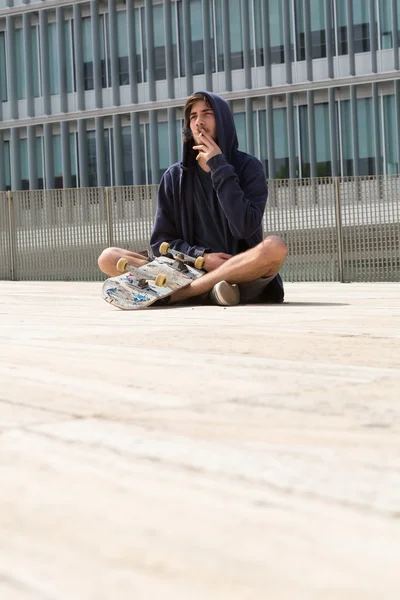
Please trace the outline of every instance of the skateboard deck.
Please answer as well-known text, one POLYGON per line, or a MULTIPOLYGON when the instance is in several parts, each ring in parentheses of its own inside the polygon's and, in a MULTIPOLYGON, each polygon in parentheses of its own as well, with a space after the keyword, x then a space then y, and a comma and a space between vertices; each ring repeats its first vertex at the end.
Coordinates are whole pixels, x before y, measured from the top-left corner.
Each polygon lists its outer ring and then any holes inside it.
POLYGON ((152 260, 139 268, 129 264, 127 260, 121 259, 117 262, 117 267, 123 274, 108 279, 103 283, 102 293, 104 300, 122 310, 135 310, 147 308, 159 300, 167 298, 177 290, 188 286, 192 281, 206 273, 199 267, 204 265, 204 259, 198 260, 171 249, 163 243, 160 248, 160 252, 169 253, 173 258, 165 256, 156 257, 152 260))

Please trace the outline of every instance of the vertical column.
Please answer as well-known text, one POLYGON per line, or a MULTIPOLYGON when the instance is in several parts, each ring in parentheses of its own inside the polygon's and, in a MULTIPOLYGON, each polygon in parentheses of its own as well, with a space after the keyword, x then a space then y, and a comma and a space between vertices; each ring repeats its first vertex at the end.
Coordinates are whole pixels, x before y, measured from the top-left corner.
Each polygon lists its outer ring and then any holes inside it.
POLYGON ((16 127, 11 128, 10 147, 10 159, 11 181, 11 190, 21 190, 21 169, 20 148, 20 144, 19 129, 16 127))
POLYGON ((168 93, 168 98, 174 98, 175 95, 174 90, 173 58, 172 29, 172 28, 171 0, 163 0, 164 14, 164 28, 165 48, 166 70, 167 87, 168 93))
POLYGON ((31 22, 31 17, 30 13, 24 13, 22 17, 23 39, 24 53, 25 81, 26 85, 26 102, 27 114, 30 118, 34 116, 34 103, 33 80, 32 50, 31 29, 30 20, 31 22))
POLYGON ((253 102, 251 98, 246 98, 245 101, 246 130, 247 152, 252 155, 254 155, 254 137, 253 114, 253 102))
POLYGON ((56 7, 56 21, 57 41, 58 63, 59 90, 60 98, 60 104, 61 112, 65 113, 68 112, 67 83, 67 73, 66 50, 65 28, 64 13, 64 7, 56 7))
POLYGON ((375 0, 369 0, 369 15, 370 37, 370 42, 371 64, 372 72, 377 74, 377 32, 376 13, 376 9, 375 0))
POLYGON ((229 0, 222 0, 222 18, 223 40, 224 65, 225 85, 225 91, 232 91, 232 83, 231 60, 230 31, 229 16, 229 0))
POLYGON ((95 133, 96 153, 97 161, 96 165, 97 169, 97 185, 100 187, 106 186, 106 157, 105 153, 104 130, 104 119, 101 117, 97 117, 95 120, 95 133))
POLYGON ((151 172, 151 183, 155 184, 159 183, 159 153, 158 134, 158 130, 157 113, 154 109, 149 112, 150 136, 151 172))
POLYGON ((124 185, 123 153, 122 129, 121 128, 121 115, 113 115, 112 121, 113 123, 113 142, 115 177, 115 185, 120 186, 124 185))
POLYGON ((289 177, 293 180, 296 176, 296 157, 295 134, 294 105, 293 98, 293 93, 287 93, 286 96, 287 118, 288 151, 289 159, 289 177))
POLYGON ((29 188, 31 190, 39 188, 38 187, 37 158, 36 139, 36 126, 28 126, 27 129, 27 139, 28 161, 29 188))
POLYGON ((271 61, 270 38, 270 32, 269 9, 269 0, 262 0, 262 15, 263 27, 262 34, 263 38, 264 56, 265 86, 271 86, 271 61))
POLYGON ((52 133, 52 123, 44 123, 44 145, 45 179, 46 183, 45 188, 48 189, 54 189, 55 185, 54 176, 54 155, 52 133))
POLYGON ((310 0, 304 0, 304 16, 305 38, 305 54, 306 62, 307 80, 312 82, 313 78, 313 72, 312 51, 311 28, 310 0))
POLYGON ((241 1, 241 20, 242 28, 243 50, 244 73, 245 77, 245 89, 252 89, 251 65, 250 44, 250 34, 249 11, 249 2, 241 1))
POLYGON ((272 96, 267 94, 266 99, 266 112, 267 134, 267 146, 268 168, 268 179, 274 179, 276 175, 275 164, 275 155, 274 134, 273 115, 272 96))
POLYGON ((43 10, 39 10, 39 33, 41 50, 40 54, 42 94, 43 111, 45 115, 50 115, 51 113, 50 81, 49 73, 50 75, 49 55, 48 32, 48 26, 47 11, 43 10))
POLYGON ((392 0, 392 34, 393 44, 394 66, 394 70, 399 70, 399 43, 398 24, 399 18, 397 4, 397 0, 392 0))
POLYGON ((379 96, 378 93, 378 85, 375 81, 372 85, 372 95, 373 117, 374 142, 375 154, 375 174, 378 175, 382 174, 382 157, 381 144, 380 121, 379 96))
POLYGON ((143 151, 141 147, 140 128, 139 113, 135 112, 131 112, 131 131, 132 149, 133 171, 133 182, 135 186, 141 184, 141 158, 143 151))
POLYGON ((118 36, 117 23, 116 0, 109 0, 108 4, 109 14, 109 24, 110 46, 110 63, 111 71, 112 93, 113 102, 114 106, 119 106, 120 104, 119 66, 118 51, 118 36))
POLYGON ((146 40, 147 65, 148 73, 149 101, 156 101, 156 82, 155 63, 154 40, 153 13, 153 9, 152 0, 145 0, 145 6, 146 40))
POLYGON ((8 84, 8 97, 10 108, 10 115, 12 119, 18 119, 18 110, 17 87, 16 59, 15 44, 15 38, 14 17, 8 16, 6 18, 7 48, 6 58, 7 62, 8 84))
POLYGON ((63 188, 72 188, 72 172, 71 165, 70 142, 70 130, 68 121, 63 121, 60 123, 61 137, 61 142, 62 164, 63 188))
POLYGON ((137 67, 136 50, 135 18, 135 11, 133 2, 130 1, 126 3, 127 15, 128 50, 128 66, 129 70, 130 92, 131 103, 135 105, 138 101, 137 67))
POLYGON ((314 92, 308 89, 307 94, 308 123, 309 143, 310 167, 310 174, 311 178, 315 178, 317 175, 317 166, 316 147, 315 124, 314 97, 314 92))
POLYGON ((101 108, 103 104, 102 99, 102 71, 101 64, 100 41, 100 29, 99 4, 97 0, 91 0, 90 5, 91 24, 92 44, 93 75, 94 85, 95 104, 96 108, 101 108))
POLYGON ((73 19, 74 41, 75 67, 76 88, 77 100, 77 110, 85 110, 85 98, 84 79, 83 56, 82 28, 81 9, 80 4, 73 4, 73 19))
POLYGON ((79 174, 79 187, 88 187, 89 182, 88 175, 88 149, 87 144, 86 123, 86 119, 78 119, 78 152, 79 174))
POLYGON ((212 82, 212 46, 211 39, 210 16, 210 0, 202 0, 202 9, 203 31, 203 41, 204 45, 203 47, 204 57, 205 79, 206 90, 212 91, 213 87, 212 82))
POLYGON ((325 0, 325 16, 326 38, 326 47, 328 67, 328 78, 334 78, 334 62, 333 58, 334 52, 333 24, 332 13, 332 0, 325 0))
POLYGON ((191 29, 190 16, 190 0, 182 0, 183 16, 184 40, 184 62, 185 66, 186 86, 188 96, 193 93, 193 80, 192 57, 191 29))
POLYGON ((177 149, 176 136, 176 108, 168 108, 168 134, 169 150, 169 154, 170 164, 173 164, 178 161, 177 149))
POLYGON ((332 176, 336 178, 339 174, 338 163, 338 146, 337 141, 338 127, 337 112, 335 96, 335 90, 332 86, 328 90, 328 99, 329 121, 330 144, 331 164, 331 168, 332 176))
POLYGON ((351 124, 352 143, 353 151, 353 172, 354 176, 359 176, 359 139, 358 130, 357 107, 357 101, 356 86, 352 85, 354 86, 350 86, 350 102, 351 124))
POLYGON ((348 49, 349 69, 350 75, 355 75, 355 59, 353 39, 353 33, 354 25, 353 21, 352 0, 346 0, 347 27, 347 41, 348 49))

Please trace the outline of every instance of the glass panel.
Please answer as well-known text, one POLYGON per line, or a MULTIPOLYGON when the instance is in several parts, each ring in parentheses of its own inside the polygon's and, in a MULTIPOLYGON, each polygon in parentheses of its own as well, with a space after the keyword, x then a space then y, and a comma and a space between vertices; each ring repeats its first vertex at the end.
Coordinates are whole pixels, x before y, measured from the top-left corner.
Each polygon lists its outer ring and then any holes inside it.
POLYGON ((59 93, 58 61, 57 44, 57 40, 56 23, 48 23, 48 42, 49 62, 49 66, 50 94, 54 95, 59 93))
POLYGON ((247 150, 246 128, 246 124, 245 113, 241 112, 242 113, 234 113, 233 115, 236 127, 239 144, 240 151, 246 152, 247 150))
POLYGON ((270 0, 269 5, 269 13, 270 21, 269 26, 270 30, 271 62, 274 64, 280 64, 284 62, 284 47, 283 24, 283 11, 282 0, 270 0))
POLYGON ((299 106, 300 136, 301 156, 301 177, 310 177, 311 170, 310 167, 310 145, 308 123, 308 106, 304 105, 299 106))
POLYGON ((162 80, 166 79, 166 68, 165 47, 164 24, 164 6, 160 4, 158 5, 154 5, 153 10, 154 43, 155 57, 156 80, 162 80))
POLYGON ((71 93, 75 90, 73 66, 74 62, 73 51, 73 45, 72 41, 73 37, 73 25, 72 20, 69 20, 64 23, 65 33, 65 41, 66 63, 67 87, 67 92, 71 93))
POLYGON ((337 55, 343 55, 348 54, 347 33, 347 19, 346 4, 346 0, 337 0, 336 5, 337 31, 337 55))
POLYGON ((327 102, 322 104, 316 104, 314 109, 315 113, 316 149, 317 171, 317 177, 323 177, 330 176, 332 171, 332 167, 330 151, 330 141, 329 118, 329 106, 327 102))
POLYGON ((262 34, 262 17, 261 0, 253 0, 250 4, 250 40, 251 62, 251 66, 262 66, 264 63, 264 56, 262 34))
POLYGON ((5 33, 0 31, 0 100, 3 102, 7 101, 7 80, 6 61, 5 38, 5 33))
POLYGON ((340 118, 341 124, 340 130, 342 154, 341 160, 343 167, 343 176, 352 176, 354 171, 353 166, 353 154, 352 137, 350 133, 352 129, 351 127, 350 100, 344 100, 339 103, 340 118))
POLYGON ((106 167, 106 185, 112 185, 112 172, 113 162, 112 141, 113 139, 112 130, 108 129, 105 129, 104 132, 105 155, 106 167))
POLYGON ((25 69, 23 51, 23 33, 22 29, 15 29, 15 51, 16 65, 17 87, 17 98, 22 99, 26 97, 26 92, 25 69))
POLYGON ((21 189, 25 190, 29 190, 29 179, 28 156, 28 144, 26 138, 21 138, 19 146, 20 155, 21 173, 21 189))
POLYGON ((133 171, 132 148, 131 130, 130 126, 125 126, 121 128, 122 132, 123 159, 124 185, 133 185, 133 171))
POLYGON ((91 27, 91 17, 86 17, 82 19, 83 49, 84 73, 84 86, 85 90, 90 90, 94 89, 93 68, 92 38, 91 27))
POLYGON ((77 153, 76 149, 77 139, 77 135, 75 132, 69 134, 70 146, 70 150, 71 172, 71 184, 73 188, 77 188, 77 153))
POLYGON ((142 34, 141 21, 142 9, 136 7, 135 12, 135 40, 136 52, 137 74, 137 82, 140 83, 144 81, 144 68, 142 52, 142 34))
POLYGON ((38 185, 38 189, 44 189, 44 181, 43 158, 43 145, 44 141, 42 136, 36 138, 36 153, 37 171, 38 185))
POLYGON ((257 136, 258 138, 258 143, 260 150, 259 154, 259 158, 263 164, 268 179, 268 171, 267 148, 267 135, 266 114, 266 110, 261 110, 257 112, 258 116, 258 127, 256 120, 255 137, 255 142, 257 146, 257 136))
MULTIPOLYGON (((310 0, 311 26, 311 55, 312 59, 321 58, 326 57, 326 39, 325 16, 325 8, 324 3, 319 0, 310 0)), ((304 0, 296 0, 295 8, 296 20, 296 25, 297 37, 296 35, 297 60, 301 61, 306 59, 305 50, 305 32, 304 9, 304 0)))
POLYGON ((224 70, 223 42, 222 12, 222 0, 214 0, 213 7, 213 33, 215 41, 215 54, 217 58, 217 63, 215 66, 215 55, 213 58, 213 72, 220 72, 224 70))
POLYGON ((392 13, 391 2, 390 2, 384 0, 379 2, 380 33, 381 37, 381 49, 388 49, 393 47, 392 28, 392 13))
POLYGON ((243 48, 243 42, 241 22, 241 0, 230 0, 229 5, 230 36, 231 56, 231 69, 241 69, 244 67, 243 48))
POLYGON ((287 129, 287 109, 285 108, 274 109, 273 112, 274 134, 275 164, 276 178, 281 179, 289 177, 289 167, 287 129))
POLYGON ((4 161, 4 170, 5 184, 5 188, 7 191, 11 189, 11 180, 10 157, 10 146, 9 141, 5 141, 3 145, 4 155, 3 153, 4 161))
POLYGON ((88 167, 88 187, 97 187, 97 157, 96 146, 95 131, 87 131, 87 135, 88 167))
POLYGON ((53 136, 53 143, 54 165, 54 170, 55 188, 63 188, 63 183, 62 160, 61 137, 60 133, 53 136))
POLYGON ((372 98, 363 98, 361 99, 357 99, 357 116, 359 136, 359 164, 360 175, 371 175, 375 174, 375 150, 373 130, 371 131, 374 120, 373 115, 373 111, 372 98))
POLYGON ((193 74, 195 75, 204 73, 204 62, 203 39, 203 24, 201 0, 193 0, 190 4, 191 37, 192 41, 192 66, 193 74))
POLYGON ((126 10, 117 12, 117 43, 118 53, 119 75, 119 85, 129 85, 130 82, 129 77, 128 48, 127 25, 127 15, 126 10))
POLYGON ((39 34, 39 30, 38 25, 31 25, 31 47, 32 59, 33 81, 33 89, 34 97, 40 97, 40 84, 39 75, 40 71, 39 56, 39 42, 38 38, 39 34))
POLYGON ((370 35, 369 12, 368 2, 365 0, 353 0, 353 30, 354 52, 358 53, 363 52, 368 52, 370 49, 370 35))
POLYGON ((102 87, 103 88, 111 87, 111 71, 110 64, 109 33, 109 23, 108 14, 101 14, 99 22, 99 37, 100 51, 101 65, 102 87))
POLYGON ((397 151, 397 129, 394 125, 396 122, 396 114, 395 95, 383 96, 384 127, 385 135, 385 146, 386 162, 387 174, 395 174, 399 173, 399 169, 397 151))
POLYGON ((159 162, 160 170, 158 179, 160 180, 163 174, 170 165, 169 150, 168 122, 158 122, 158 134, 159 156, 159 162))

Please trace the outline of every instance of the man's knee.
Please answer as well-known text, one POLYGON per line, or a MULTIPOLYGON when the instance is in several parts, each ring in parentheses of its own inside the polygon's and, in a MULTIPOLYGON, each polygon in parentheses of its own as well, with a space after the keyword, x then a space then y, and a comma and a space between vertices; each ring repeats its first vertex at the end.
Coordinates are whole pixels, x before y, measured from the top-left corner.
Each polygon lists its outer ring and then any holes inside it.
POLYGON ((107 272, 110 265, 115 263, 115 258, 118 253, 119 249, 113 247, 109 247, 104 250, 100 255, 98 259, 98 266, 103 272, 107 272))
POLYGON ((270 235, 263 240, 259 246, 260 253, 263 260, 277 265, 278 270, 285 260, 287 255, 287 245, 279 236, 275 235, 270 235))

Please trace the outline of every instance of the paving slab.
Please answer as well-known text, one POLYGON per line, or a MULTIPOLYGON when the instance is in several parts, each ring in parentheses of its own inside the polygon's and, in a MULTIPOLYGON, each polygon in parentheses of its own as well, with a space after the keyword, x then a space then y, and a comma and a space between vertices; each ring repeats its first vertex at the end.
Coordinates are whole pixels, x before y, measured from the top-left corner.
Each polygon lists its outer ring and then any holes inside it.
POLYGON ((398 598, 400 579, 400 284, 342 284, 320 283, 286 284, 286 303, 278 306, 197 307, 185 306, 124 313, 102 301, 97 283, 0 282, 0 482, 0 600, 181 600, 321 600, 369 600, 398 598))

